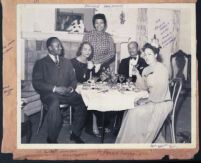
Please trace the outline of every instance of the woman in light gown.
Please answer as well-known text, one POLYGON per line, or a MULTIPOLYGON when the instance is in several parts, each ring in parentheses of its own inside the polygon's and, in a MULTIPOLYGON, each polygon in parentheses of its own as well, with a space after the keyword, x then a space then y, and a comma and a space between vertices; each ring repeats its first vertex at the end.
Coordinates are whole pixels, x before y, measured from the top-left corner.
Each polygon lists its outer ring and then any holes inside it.
POLYGON ((169 88, 168 71, 166 67, 161 63, 157 60, 159 53, 159 49, 155 47, 148 43, 146 43, 143 48, 144 54, 144 58, 146 62, 149 66, 144 69, 141 76, 137 69, 133 69, 137 77, 136 86, 141 89, 147 90, 149 93, 149 98, 140 99, 134 102, 134 108, 127 111, 124 115, 122 124, 120 130, 116 139, 116 143, 153 143, 156 139, 156 142, 160 143, 164 143, 165 141, 161 134, 159 134, 161 128, 167 116, 172 109, 173 104, 170 95, 169 88))

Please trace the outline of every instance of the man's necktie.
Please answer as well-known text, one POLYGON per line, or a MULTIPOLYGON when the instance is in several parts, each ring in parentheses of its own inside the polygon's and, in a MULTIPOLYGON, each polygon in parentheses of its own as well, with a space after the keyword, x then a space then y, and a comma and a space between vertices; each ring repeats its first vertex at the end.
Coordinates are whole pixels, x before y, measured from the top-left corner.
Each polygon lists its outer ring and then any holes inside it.
POLYGON ((132 59, 136 60, 138 58, 136 57, 130 57, 130 59, 132 59))
POLYGON ((56 55, 55 58, 55 63, 58 67, 59 65, 59 61, 56 55))

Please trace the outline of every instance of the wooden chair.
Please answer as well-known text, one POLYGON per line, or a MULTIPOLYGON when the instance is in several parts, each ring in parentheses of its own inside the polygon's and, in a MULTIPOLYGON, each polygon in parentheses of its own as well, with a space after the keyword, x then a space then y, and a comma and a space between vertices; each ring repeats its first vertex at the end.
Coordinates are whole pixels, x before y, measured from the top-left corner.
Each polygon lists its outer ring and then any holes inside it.
POLYGON ((171 56, 170 60, 172 73, 171 79, 180 78, 182 81, 182 89, 181 94, 186 95, 192 91, 190 91, 191 89, 191 55, 189 55, 185 53, 181 50, 180 50, 175 53, 175 54, 171 56))
MULTIPOLYGON (((41 108, 40 117, 39 126, 38 124, 37 134, 38 134, 42 126, 44 120, 45 112, 46 110, 47 112, 47 105, 45 104, 43 104, 41 108)), ((72 122, 72 107, 70 105, 66 104, 60 104, 60 110, 65 108, 69 108, 70 114, 70 128, 71 130, 72 122)))
POLYGON ((165 137, 166 135, 166 126, 169 125, 170 127, 171 137, 172 143, 176 143, 175 132, 175 114, 176 108, 178 101, 179 96, 181 91, 182 86, 182 82, 181 78, 175 78, 177 79, 173 79, 170 83, 170 90, 172 90, 171 96, 172 98, 173 104, 173 108, 169 115, 168 116, 165 123, 165 137))

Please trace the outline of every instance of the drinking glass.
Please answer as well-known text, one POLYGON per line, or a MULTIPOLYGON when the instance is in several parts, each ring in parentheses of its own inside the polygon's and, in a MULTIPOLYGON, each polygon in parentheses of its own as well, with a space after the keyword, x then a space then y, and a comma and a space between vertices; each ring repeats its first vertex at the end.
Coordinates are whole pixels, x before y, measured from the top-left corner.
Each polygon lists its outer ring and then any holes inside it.
POLYGON ((125 80, 125 76, 121 74, 120 76, 119 74, 119 80, 121 84, 120 85, 121 89, 122 88, 122 84, 125 80))

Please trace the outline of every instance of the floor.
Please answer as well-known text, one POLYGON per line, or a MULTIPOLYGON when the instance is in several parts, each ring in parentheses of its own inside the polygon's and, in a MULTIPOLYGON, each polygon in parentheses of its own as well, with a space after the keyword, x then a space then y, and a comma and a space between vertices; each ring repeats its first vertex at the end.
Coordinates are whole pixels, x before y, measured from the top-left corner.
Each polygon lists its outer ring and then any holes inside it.
MULTIPOLYGON (((185 133, 185 135, 190 135, 191 131, 191 97, 189 96, 184 99, 183 95, 182 97, 181 95, 178 102, 178 106, 176 110, 176 135, 178 135, 181 133, 185 133)), ((32 123, 32 132, 31 143, 46 143, 46 136, 47 138, 46 128, 47 124, 45 119, 44 122, 39 134, 37 134, 37 129, 39 121, 40 113, 38 113, 30 117, 30 119, 32 123)), ((58 142, 61 143, 69 144, 73 144, 75 142, 70 141, 70 132, 69 128, 70 126, 69 124, 65 124, 62 128, 58 138, 58 142)), ((94 136, 87 134, 84 129, 82 132, 81 138, 86 142, 84 143, 94 143, 92 144, 100 143, 101 139, 94 136)), ((113 134, 106 134, 105 136, 104 143, 114 143, 116 138, 117 137, 113 134)), ((169 129, 167 131, 166 142, 170 143, 171 139, 169 129)), ((176 138, 178 143, 179 142, 187 142, 182 140, 181 141, 181 137, 177 136, 176 138)), ((25 137, 22 137, 22 143, 25 143, 25 137)))

